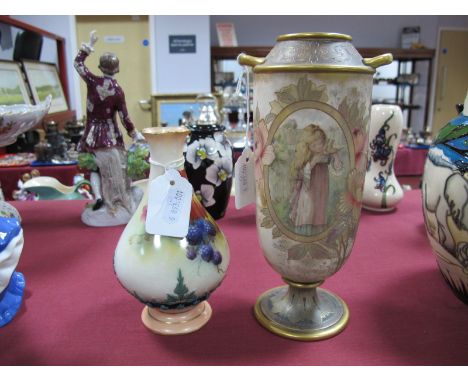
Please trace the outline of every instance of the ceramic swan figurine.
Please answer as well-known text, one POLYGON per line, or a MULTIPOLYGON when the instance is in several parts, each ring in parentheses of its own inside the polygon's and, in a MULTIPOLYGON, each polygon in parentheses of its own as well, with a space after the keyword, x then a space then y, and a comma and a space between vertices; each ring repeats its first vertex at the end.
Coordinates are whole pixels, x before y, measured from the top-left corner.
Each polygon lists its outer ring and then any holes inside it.
POLYGON ((20 307, 25 286, 25 280, 23 275, 18 272, 14 272, 19 260, 22 250, 24 242, 22 229, 19 220, 15 218, 0 217, 0 327, 4 326, 12 320, 18 311, 20 307))
POLYGON ((88 199, 84 194, 79 192, 79 189, 85 185, 90 187, 90 183, 86 180, 81 181, 73 186, 66 186, 59 182, 56 178, 44 176, 39 177, 34 177, 23 184, 23 189, 37 194, 40 200, 77 200, 88 199))

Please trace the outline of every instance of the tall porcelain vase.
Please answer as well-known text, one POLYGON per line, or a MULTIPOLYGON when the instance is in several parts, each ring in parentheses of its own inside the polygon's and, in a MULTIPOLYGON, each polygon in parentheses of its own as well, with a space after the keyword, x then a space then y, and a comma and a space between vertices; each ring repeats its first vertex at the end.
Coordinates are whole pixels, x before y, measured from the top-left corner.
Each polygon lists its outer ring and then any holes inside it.
MULTIPOLYGON (((212 217, 207 213, 194 194, 192 196, 189 231, 185 238, 179 238, 148 234, 145 230, 145 224, 147 212, 149 186, 139 206, 123 232, 116 249, 114 260, 115 273, 123 287, 131 294, 146 305, 142 313, 142 320, 145 326, 154 333, 170 335, 191 333, 207 323, 211 315, 211 308, 206 299, 219 286, 225 275, 230 259, 228 244, 223 234, 212 217)), ((149 144, 152 162, 164 165, 178 163, 177 170, 185 177, 183 153, 184 142, 189 132, 185 127, 177 128, 146 128, 142 132, 149 144)), ((165 170, 162 166, 151 164, 149 181, 163 174, 165 170)))
POLYGON ((257 58, 245 55, 239 56, 239 63, 253 67, 254 77, 254 118, 256 201, 256 220, 260 244, 268 262, 283 278, 288 285, 269 290, 259 297, 254 310, 256 318, 264 327, 278 335, 297 340, 317 340, 331 337, 344 329, 349 317, 348 309, 344 301, 334 294, 318 286, 340 269, 350 254, 359 222, 366 161, 364 153, 368 129, 373 74, 376 67, 391 62, 391 55, 385 55, 364 61, 352 44, 350 36, 333 33, 300 33, 279 36, 276 44, 266 58, 257 58))
POLYGON ((400 139, 403 126, 403 115, 400 107, 396 105, 375 104, 377 105, 372 105, 369 137, 368 160, 363 196, 363 207, 369 210, 383 212, 392 211, 401 200, 404 194, 402 188, 397 179, 394 172, 394 162, 400 139))

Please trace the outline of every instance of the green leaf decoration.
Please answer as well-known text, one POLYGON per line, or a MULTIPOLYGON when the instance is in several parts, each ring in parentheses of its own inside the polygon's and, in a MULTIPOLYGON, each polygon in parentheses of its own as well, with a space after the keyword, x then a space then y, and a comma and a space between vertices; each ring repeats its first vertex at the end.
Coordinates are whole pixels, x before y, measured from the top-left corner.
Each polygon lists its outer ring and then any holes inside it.
POLYGON ((130 178, 134 181, 146 178, 147 177, 147 173, 150 167, 149 163, 146 161, 149 156, 149 148, 144 146, 140 145, 136 146, 134 150, 128 152, 127 161, 127 173, 130 178))
POLYGON ((184 279, 181 272, 181 269, 179 269, 178 279, 177 277, 178 282, 176 288, 174 289, 174 293, 179 296, 180 299, 182 299, 189 290, 188 289, 184 283, 184 279))
POLYGON ((442 128, 437 137, 434 143, 434 144, 443 143, 463 136, 468 134, 468 125, 453 125, 449 122, 447 125, 442 128))
POLYGON ((270 113, 265 117, 265 122, 267 125, 271 124, 276 117, 276 114, 270 113))
POLYGON ((298 100, 297 89, 295 85, 290 85, 283 88, 278 92, 274 93, 276 94, 276 98, 277 100, 285 105, 288 105, 298 100))
POLYGON ((260 113, 258 105, 258 102, 256 108, 255 112, 254 121, 255 126, 258 126, 260 119, 260 113))
POLYGON ((288 260, 295 260, 314 261, 321 257, 329 257, 329 253, 333 252, 334 249, 318 243, 309 243, 307 244, 299 244, 292 247, 288 250, 288 260))
POLYGON ((279 237, 281 237, 281 232, 277 226, 274 226, 272 231, 272 235, 273 239, 275 239, 279 237))
POLYGON ((261 227, 266 228, 268 229, 273 227, 274 225, 274 224, 273 220, 269 217, 264 217, 261 223, 261 227))
POLYGON ((312 82, 307 80, 307 76, 303 76, 305 77, 300 78, 298 82, 297 88, 298 96, 299 100, 305 100, 309 99, 308 96, 311 90, 312 84, 312 82))
POLYGON ((80 153, 78 156, 78 165, 80 168, 92 171, 97 171, 97 166, 94 155, 90 153, 80 153))
POLYGON ((301 260, 306 256, 307 252, 304 247, 303 245, 296 245, 288 250, 288 260, 301 260))
POLYGON ((185 284, 181 269, 179 269, 177 281, 177 284, 173 292, 175 295, 171 294, 167 294, 167 296, 165 304, 182 304, 190 301, 196 299, 195 291, 189 292, 189 290, 185 284))

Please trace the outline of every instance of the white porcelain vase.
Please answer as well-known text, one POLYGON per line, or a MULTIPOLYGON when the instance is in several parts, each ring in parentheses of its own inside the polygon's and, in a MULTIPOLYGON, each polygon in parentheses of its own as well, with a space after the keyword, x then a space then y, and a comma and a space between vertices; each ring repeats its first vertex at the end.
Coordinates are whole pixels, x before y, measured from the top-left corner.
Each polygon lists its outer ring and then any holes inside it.
POLYGON ((369 124, 372 83, 372 77, 377 67, 391 62, 391 55, 384 55, 370 59, 363 59, 351 43, 351 36, 334 33, 307 32, 279 36, 276 44, 266 58, 239 55, 238 62, 253 67, 253 119, 255 144, 256 222, 260 245, 268 262, 283 278, 287 285, 269 290, 258 298, 254 310, 255 316, 261 325, 275 334, 294 340, 313 341, 328 338, 337 334, 345 328, 349 317, 347 305, 341 298, 319 286, 342 267, 351 252, 359 221, 366 163, 365 146, 369 124))
POLYGON ((363 194, 363 208, 374 211, 386 212, 394 210, 396 206, 402 199, 404 194, 402 188, 395 175, 394 168, 394 162, 401 136, 403 125, 403 116, 400 107, 396 105, 377 104, 372 106, 368 148, 368 163, 365 178, 365 182, 363 194))

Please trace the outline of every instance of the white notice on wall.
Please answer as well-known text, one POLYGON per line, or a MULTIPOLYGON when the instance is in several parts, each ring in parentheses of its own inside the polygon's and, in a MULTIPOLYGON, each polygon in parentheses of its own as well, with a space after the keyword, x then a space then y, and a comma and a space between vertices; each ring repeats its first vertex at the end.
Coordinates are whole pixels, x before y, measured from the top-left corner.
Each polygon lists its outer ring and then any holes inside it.
POLYGON ((121 44, 125 42, 125 37, 122 35, 106 35, 105 37, 104 35, 103 41, 106 43, 117 44, 121 44))

